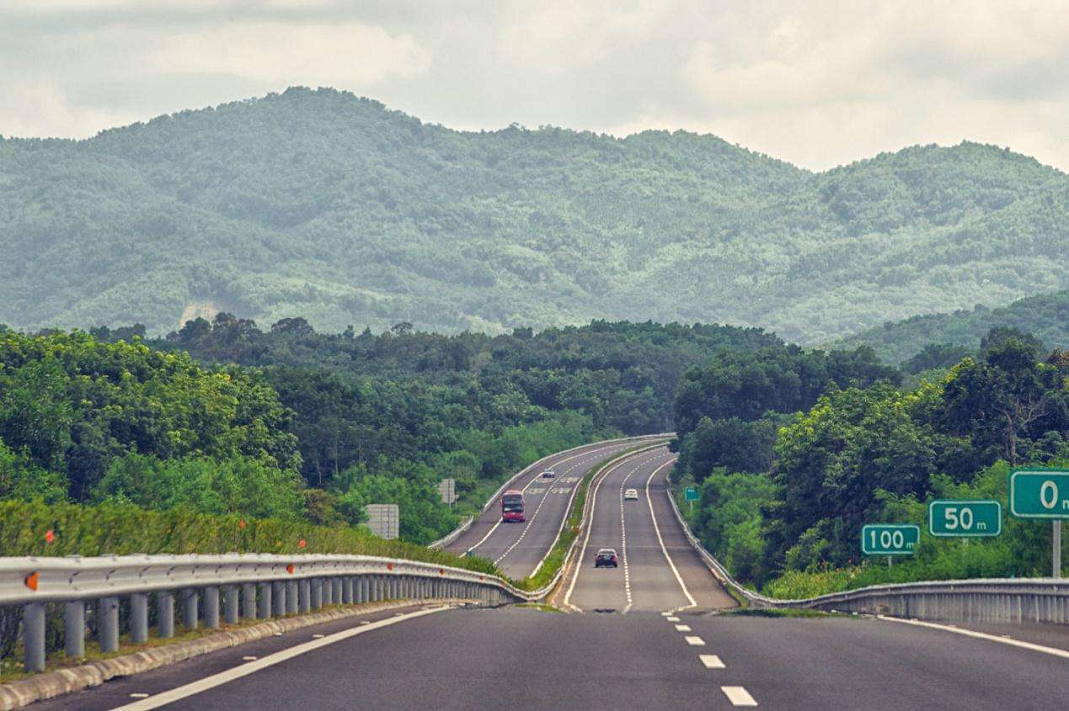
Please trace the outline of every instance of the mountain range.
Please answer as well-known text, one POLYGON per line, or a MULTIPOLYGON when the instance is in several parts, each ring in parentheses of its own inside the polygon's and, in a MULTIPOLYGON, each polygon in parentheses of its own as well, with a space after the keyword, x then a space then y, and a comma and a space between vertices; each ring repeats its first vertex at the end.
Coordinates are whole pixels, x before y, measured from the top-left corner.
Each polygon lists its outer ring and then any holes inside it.
POLYGON ((587 322, 595 318, 760 325, 790 340, 813 345, 914 315, 1002 305, 1024 296, 1069 287, 1069 176, 1007 149, 972 143, 912 147, 823 172, 810 172, 709 135, 651 130, 624 138, 553 128, 463 132, 429 124, 365 98, 329 89, 291 88, 279 94, 165 116, 80 139, 0 139, 0 323, 24 329, 142 323, 155 333, 175 329, 189 317, 223 311, 265 323, 301 315, 319 329, 386 328, 399 322, 446 333, 466 329, 491 332, 587 322))

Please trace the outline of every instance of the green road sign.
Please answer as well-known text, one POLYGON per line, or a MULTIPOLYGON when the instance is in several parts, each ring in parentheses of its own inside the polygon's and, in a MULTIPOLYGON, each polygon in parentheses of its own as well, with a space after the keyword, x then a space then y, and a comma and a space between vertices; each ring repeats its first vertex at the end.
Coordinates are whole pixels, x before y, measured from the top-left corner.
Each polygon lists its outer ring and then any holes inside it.
POLYGON ((1023 469, 1012 471, 1009 477, 1009 510, 1012 515, 1019 518, 1062 519, 1069 518, 1069 469, 1023 469))
POLYGON ((929 531, 933 536, 944 537, 973 537, 996 536, 1001 535, 1001 505, 998 501, 988 500, 935 500, 929 504, 929 531))
POLYGON ((685 487, 685 501, 695 501, 699 500, 699 496, 698 491, 696 487, 685 487))
POLYGON ((888 556, 905 555, 913 555, 919 541, 920 531, 918 525, 908 524, 873 524, 863 526, 861 534, 861 545, 862 553, 866 555, 884 555, 888 556))

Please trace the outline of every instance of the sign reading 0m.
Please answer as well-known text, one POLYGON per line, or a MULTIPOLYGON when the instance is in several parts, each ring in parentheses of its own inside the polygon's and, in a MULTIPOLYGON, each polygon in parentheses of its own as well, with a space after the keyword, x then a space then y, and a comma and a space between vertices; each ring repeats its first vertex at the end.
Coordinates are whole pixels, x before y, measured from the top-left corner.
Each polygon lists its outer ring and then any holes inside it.
POLYGON ((1012 471, 1009 477, 1009 510, 1012 515, 1019 518, 1060 519, 1069 518, 1069 469, 1021 469, 1012 471))
POLYGON ((861 547, 863 555, 913 555, 920 538, 920 530, 917 525, 909 524, 871 524, 863 526, 861 533, 861 547))
POLYGON ((988 500, 935 500, 929 504, 929 532, 935 537, 974 537, 999 536, 1001 532, 1001 505, 998 501, 988 500))

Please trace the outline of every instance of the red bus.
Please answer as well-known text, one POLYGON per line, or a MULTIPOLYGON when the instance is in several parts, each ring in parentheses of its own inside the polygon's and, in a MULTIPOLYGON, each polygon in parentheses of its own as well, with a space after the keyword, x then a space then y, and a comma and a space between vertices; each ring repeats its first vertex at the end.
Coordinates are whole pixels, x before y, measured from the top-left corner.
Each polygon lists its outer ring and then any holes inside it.
POLYGON ((502 522, 525 522, 524 505, 524 499, 523 492, 519 490, 507 490, 503 495, 501 500, 502 510, 502 522))

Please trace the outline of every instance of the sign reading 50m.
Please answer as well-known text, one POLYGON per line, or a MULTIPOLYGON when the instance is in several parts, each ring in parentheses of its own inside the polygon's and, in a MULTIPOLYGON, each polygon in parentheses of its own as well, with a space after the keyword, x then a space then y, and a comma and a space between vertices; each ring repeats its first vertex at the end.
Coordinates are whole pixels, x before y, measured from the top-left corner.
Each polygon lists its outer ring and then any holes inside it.
POLYGON ((1011 472, 1009 480, 1009 508, 1012 515, 1021 518, 1036 518, 1059 519, 1069 518, 1069 470, 1061 469, 1037 469, 1033 470, 1016 470, 1011 472))

